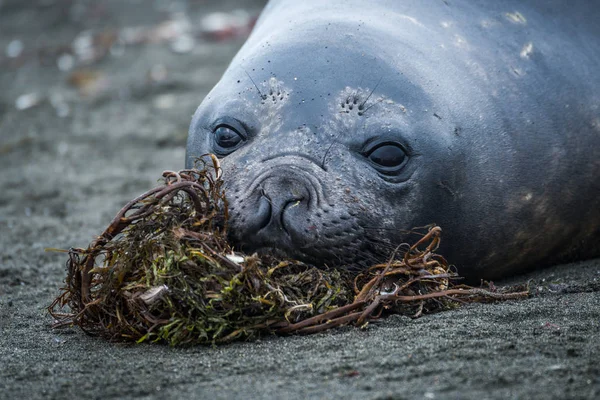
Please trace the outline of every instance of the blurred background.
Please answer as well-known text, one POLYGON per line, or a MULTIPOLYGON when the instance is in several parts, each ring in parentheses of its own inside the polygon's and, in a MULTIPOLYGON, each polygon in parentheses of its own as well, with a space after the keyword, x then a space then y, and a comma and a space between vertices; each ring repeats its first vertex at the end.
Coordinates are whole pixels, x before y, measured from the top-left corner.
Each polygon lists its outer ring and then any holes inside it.
MULTIPOLYGON (((71 123, 79 124, 77 129, 81 135, 98 117, 103 122, 96 127, 105 130, 108 137, 132 134, 140 139, 144 129, 151 128, 163 144, 180 145, 184 142, 183 133, 195 106, 217 79, 251 29, 264 1, 198 0, 181 1, 121 0, 0 0, 0 131, 2 139, 2 153, 6 153, 15 140, 35 142, 39 137, 39 129, 48 126, 48 119, 60 118, 64 121, 52 123, 63 129, 71 123), (140 126, 150 109, 170 124, 161 125, 161 133, 156 132, 156 127, 140 126), (30 120, 42 110, 44 122, 37 124, 30 120), (127 124, 130 128, 124 131, 112 124, 127 124), (30 111, 37 108, 35 115, 30 111)), ((69 144, 58 138, 63 153, 69 144)))
MULTIPOLYGON (((110 220, 122 205, 134 196, 154 186, 163 170, 183 168, 188 125, 195 109, 217 81, 251 30, 265 2, 261 0, 234 1, 225 0, 0 0, 0 171, 0 285, 35 284, 52 272, 60 279, 62 266, 50 270, 46 262, 62 260, 62 255, 43 252, 45 247, 85 246, 110 220)), ((0 286, 0 298, 6 289, 0 286)))

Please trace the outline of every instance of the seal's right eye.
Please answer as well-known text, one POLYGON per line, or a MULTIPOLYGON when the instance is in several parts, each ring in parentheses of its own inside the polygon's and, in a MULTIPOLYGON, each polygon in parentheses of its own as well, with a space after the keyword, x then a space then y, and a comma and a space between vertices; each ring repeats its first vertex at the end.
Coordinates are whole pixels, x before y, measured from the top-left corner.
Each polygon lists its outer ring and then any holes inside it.
POLYGON ((371 151, 368 156, 369 160, 378 165, 385 168, 392 168, 397 167, 402 165, 407 157, 405 152, 400 146, 387 144, 378 147, 371 151))
POLYGON ((397 175, 401 171, 408 161, 409 157, 407 152, 399 143, 387 141, 380 142, 376 140, 374 143, 370 143, 368 147, 364 150, 363 154, 370 162, 372 166, 376 168, 379 172, 385 175, 397 175))
POLYGON ((236 120, 226 118, 227 119, 222 119, 213 124, 214 150, 217 155, 225 156, 238 149, 248 139, 244 127, 236 120))

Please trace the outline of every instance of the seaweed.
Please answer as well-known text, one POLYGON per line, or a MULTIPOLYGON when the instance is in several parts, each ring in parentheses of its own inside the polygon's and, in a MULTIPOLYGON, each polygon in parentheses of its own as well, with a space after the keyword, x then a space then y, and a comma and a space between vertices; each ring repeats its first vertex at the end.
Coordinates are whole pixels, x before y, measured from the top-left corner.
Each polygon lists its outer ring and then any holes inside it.
POLYGON ((488 282, 479 288, 458 284, 460 277, 443 257, 436 253, 441 239, 441 228, 434 225, 416 230, 422 236, 415 244, 399 246, 386 263, 377 265, 357 274, 349 272, 355 268, 318 268, 296 260, 279 259, 269 255, 243 254, 235 251, 227 241, 227 204, 219 161, 213 154, 199 158, 194 169, 163 172, 162 184, 128 202, 107 227, 87 248, 72 248, 68 250, 66 285, 48 309, 55 320, 54 327, 78 326, 85 332, 115 340, 165 342, 171 345, 216 344, 252 339, 268 334, 309 334, 348 324, 364 327, 370 322, 392 313, 416 316, 454 308, 462 303, 526 298, 529 294, 527 287, 497 288, 488 282))

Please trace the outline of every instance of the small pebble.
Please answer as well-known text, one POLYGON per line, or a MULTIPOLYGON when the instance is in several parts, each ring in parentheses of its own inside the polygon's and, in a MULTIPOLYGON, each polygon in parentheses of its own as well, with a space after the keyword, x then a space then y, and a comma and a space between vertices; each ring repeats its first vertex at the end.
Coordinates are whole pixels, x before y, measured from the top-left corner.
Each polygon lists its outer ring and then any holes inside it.
POLYGON ((10 42, 7 46, 5 52, 7 57, 11 58, 15 58, 19 57, 22 53, 24 49, 24 45, 22 41, 17 39, 15 39, 10 42))
POLYGON ((33 93, 24 94, 18 97, 15 102, 15 106, 18 110, 22 111, 36 106, 40 104, 43 98, 37 93, 33 92, 33 93))
POLYGON ((228 254, 230 255, 226 255, 226 258, 235 263, 240 264, 244 262, 244 257, 233 254, 228 254))

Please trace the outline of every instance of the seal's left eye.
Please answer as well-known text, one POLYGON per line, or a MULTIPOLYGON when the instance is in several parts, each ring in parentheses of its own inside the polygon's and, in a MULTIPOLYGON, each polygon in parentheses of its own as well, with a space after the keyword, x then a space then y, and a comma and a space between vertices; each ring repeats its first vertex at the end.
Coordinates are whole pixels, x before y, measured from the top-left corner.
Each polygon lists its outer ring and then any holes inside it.
POLYGON ((247 134, 245 128, 240 122, 233 118, 225 117, 220 119, 214 124, 212 129, 213 135, 213 149, 216 154, 221 156, 225 156, 236 150, 246 142, 247 138, 247 134))
POLYGON ((237 130, 232 127, 225 125, 220 125, 214 130, 215 140, 217 145, 224 149, 232 149, 236 147, 243 141, 243 137, 241 135, 237 130))

